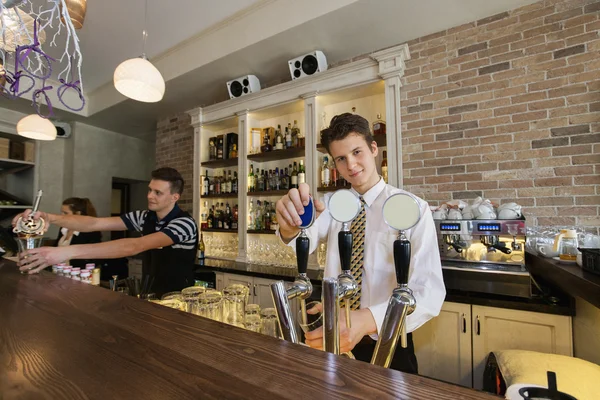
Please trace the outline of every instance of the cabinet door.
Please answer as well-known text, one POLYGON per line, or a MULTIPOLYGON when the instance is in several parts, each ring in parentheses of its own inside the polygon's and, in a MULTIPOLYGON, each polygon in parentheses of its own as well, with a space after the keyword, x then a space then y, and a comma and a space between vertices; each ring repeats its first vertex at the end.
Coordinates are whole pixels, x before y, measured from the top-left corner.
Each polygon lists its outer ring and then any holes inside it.
POLYGON ((475 389, 481 389, 483 384, 483 373, 485 366, 485 362, 490 352, 500 350, 517 349, 572 356, 572 338, 571 317, 531 312, 480 306, 472 306, 473 324, 473 380, 475 389))
POLYGON ((413 333, 413 338, 419 369, 419 374, 441 380, 469 387, 472 385, 471 323, 471 305, 445 302, 439 315, 422 326, 413 333))
POLYGON ((254 282, 253 292, 254 296, 254 303, 259 304, 261 309, 268 308, 273 308, 274 304, 272 298, 270 285, 276 281, 267 279, 254 277, 254 282))
POLYGON ((216 290, 221 291, 223 290, 225 286, 224 281, 224 275, 226 275, 222 272, 215 272, 215 286, 216 290))
POLYGON ((241 284, 246 286, 250 289, 248 303, 254 303, 254 297, 253 288, 254 278, 250 276, 240 275, 236 274, 224 273, 224 288, 232 284, 241 284))

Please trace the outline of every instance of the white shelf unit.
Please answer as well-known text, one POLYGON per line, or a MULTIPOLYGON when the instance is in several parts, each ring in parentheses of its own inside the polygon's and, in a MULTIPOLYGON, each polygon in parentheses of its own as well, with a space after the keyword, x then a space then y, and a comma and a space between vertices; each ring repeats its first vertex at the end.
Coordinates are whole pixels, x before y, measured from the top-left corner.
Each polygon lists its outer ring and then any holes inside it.
MULTIPOLYGON (((323 126, 323 112, 327 125, 333 116, 356 108, 356 113, 366 118, 372 124, 379 113, 386 122, 385 148, 381 150, 376 163, 381 164, 383 150, 387 150, 389 183, 402 188, 402 164, 400 110, 400 79, 404 73, 405 63, 410 57, 407 45, 399 45, 372 54, 368 57, 333 68, 313 76, 287 82, 244 96, 202 108, 196 108, 189 111, 194 131, 194 218, 201 220, 201 207, 204 201, 201 195, 202 177, 206 171, 209 138, 223 133, 232 132, 238 133, 238 157, 237 161, 238 181, 238 232, 213 234, 237 234, 239 240, 237 261, 246 261, 248 237, 247 230, 248 221, 247 217, 250 198, 275 202, 279 196, 256 196, 247 194, 249 165, 250 137, 251 128, 284 127, 296 120, 305 137, 304 163, 306 170, 306 180, 315 196, 320 182, 320 169, 324 154, 316 149, 320 141, 319 133, 323 126)), ((254 168, 271 169, 288 165, 301 158, 296 157, 281 161, 252 162, 254 168)), ((274 240, 267 237, 263 235, 260 240, 274 240)), ((212 174, 222 172, 214 168, 212 174)), ((311 268, 317 264, 312 260, 311 268)))

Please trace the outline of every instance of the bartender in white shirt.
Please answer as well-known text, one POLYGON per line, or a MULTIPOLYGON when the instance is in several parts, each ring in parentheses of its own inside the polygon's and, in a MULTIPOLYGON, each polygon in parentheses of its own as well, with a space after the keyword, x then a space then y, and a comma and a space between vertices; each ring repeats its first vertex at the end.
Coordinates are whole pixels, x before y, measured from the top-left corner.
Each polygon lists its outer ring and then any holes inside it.
MULTIPOLYGON (((398 233, 387 226, 382 217, 382 208, 385 200, 393 194, 406 192, 387 184, 378 174, 375 161, 378 149, 370 130, 368 121, 359 115, 346 113, 334 117, 329 127, 321 131, 321 143, 333 158, 339 174, 351 184, 353 191, 364 200, 366 212, 365 245, 360 300, 360 308, 351 312, 351 328, 347 329, 344 317, 340 318, 340 353, 352 351, 357 360, 370 362, 391 294, 396 285, 396 279, 393 258, 393 245, 398 233)), ((398 347, 390 368, 416 374, 418 370, 411 333, 439 313, 446 294, 443 278, 434 222, 428 205, 423 199, 418 199, 421 210, 421 218, 417 225, 407 232, 412 248, 410 267, 409 285, 417 301, 417 308, 407 319, 408 345, 406 349, 398 347)), ((324 277, 337 277, 341 271, 337 236, 342 224, 332 219, 326 208, 330 194, 325 196, 324 202, 314 199, 317 216, 315 223, 306 233, 311 239, 311 253, 316 249, 319 241, 327 239, 328 251, 324 277)), ((300 214, 309 197, 309 185, 301 184, 298 189, 292 189, 277 202, 276 209, 280 238, 290 246, 295 247, 295 239, 299 232, 300 214)), ((306 333, 306 344, 314 348, 322 349, 322 328, 306 333)))

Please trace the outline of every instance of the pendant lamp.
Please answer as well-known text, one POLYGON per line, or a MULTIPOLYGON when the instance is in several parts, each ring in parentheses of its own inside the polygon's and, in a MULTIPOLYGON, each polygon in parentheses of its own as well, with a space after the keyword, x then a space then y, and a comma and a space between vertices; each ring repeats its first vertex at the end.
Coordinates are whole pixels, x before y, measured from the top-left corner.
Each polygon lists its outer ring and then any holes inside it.
MULTIPOLYGON (((129 59, 121 63, 115 70, 113 79, 115 88, 123 95, 137 101, 146 102, 158 102, 163 98, 165 90, 165 83, 161 74, 158 70, 146 57, 145 50, 147 35, 146 28, 143 31, 143 49, 141 57, 129 59)), ((145 26, 147 23, 147 0, 146 1, 146 11, 145 26)))
MULTIPOLYGON (((75 29, 82 29, 86 13, 87 5, 87 0, 64 0, 68 10, 69 16, 75 29)), ((64 22, 63 18, 60 19, 64 22)))
POLYGON ((41 117, 37 114, 32 114, 21 119, 17 124, 17 133, 21 136, 32 139, 48 141, 56 139, 57 131, 53 123, 47 119, 41 117))

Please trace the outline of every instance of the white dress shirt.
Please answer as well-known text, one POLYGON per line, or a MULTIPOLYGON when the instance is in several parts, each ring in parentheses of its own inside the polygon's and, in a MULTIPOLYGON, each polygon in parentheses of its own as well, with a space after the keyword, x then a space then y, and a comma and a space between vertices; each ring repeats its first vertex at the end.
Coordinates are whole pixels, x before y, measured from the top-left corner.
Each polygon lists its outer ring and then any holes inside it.
MULTIPOLYGON (((366 218, 364 260, 364 268, 362 278, 360 309, 369 308, 377 325, 377 333, 381 329, 390 296, 397 284, 393 256, 393 244, 398 236, 398 231, 391 228, 384 222, 382 213, 383 203, 394 193, 409 193, 387 184, 381 178, 378 183, 363 195, 366 206, 366 218)), ((421 220, 405 234, 410 241, 412 251, 408 286, 412 289, 417 303, 416 309, 407 319, 407 332, 412 332, 432 318, 438 315, 444 301, 446 292, 443 280, 441 264, 435 227, 428 203, 417 197, 421 212, 421 220)), ((310 240, 310 253, 316 250, 319 240, 327 240, 327 255, 324 277, 336 277, 342 272, 338 248, 338 233, 343 225, 333 219, 327 209, 322 212, 313 225, 306 231, 310 240)), ((324 199, 326 207, 332 194, 328 192, 324 199)), ((288 245, 295 248, 295 238, 288 245)), ((378 335, 371 335, 375 340, 378 335)), ((351 190, 358 196, 358 192, 351 190)))
POLYGON ((63 227, 60 231, 62 236, 59 238, 58 242, 58 246, 69 246, 74 235, 79 237, 80 232, 76 231, 73 231, 73 235, 71 235, 70 237, 67 237, 68 229, 63 227))

